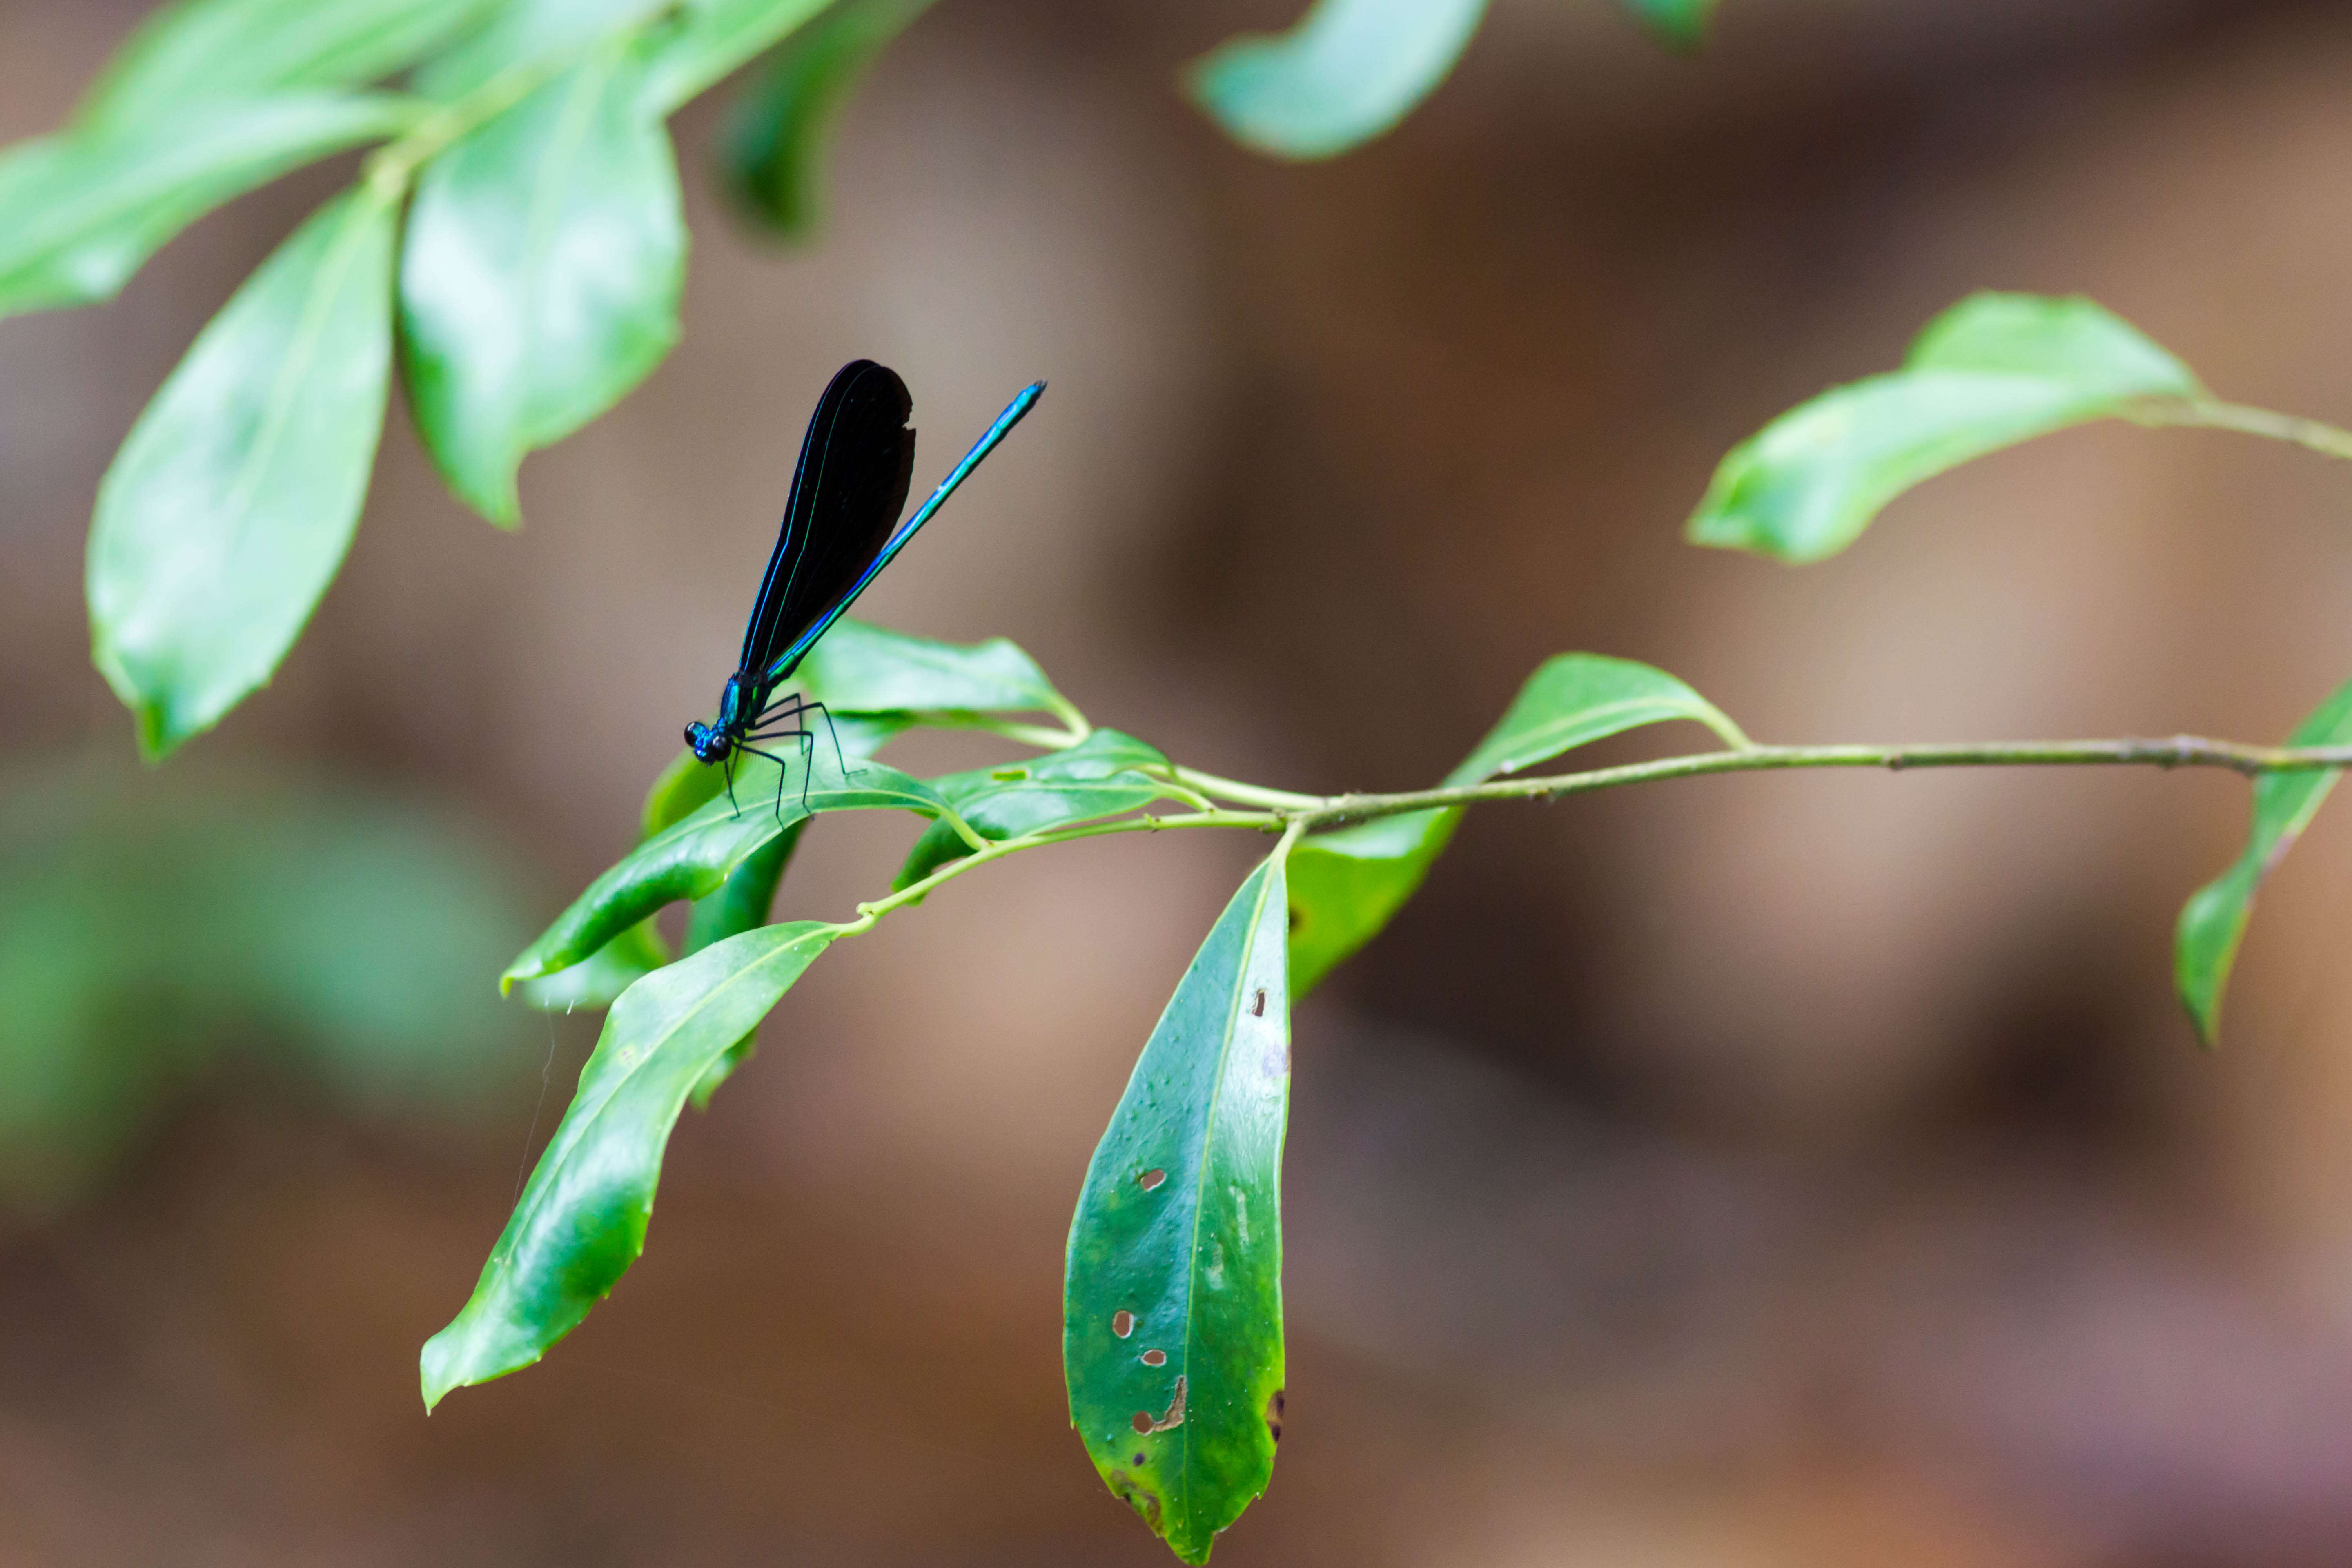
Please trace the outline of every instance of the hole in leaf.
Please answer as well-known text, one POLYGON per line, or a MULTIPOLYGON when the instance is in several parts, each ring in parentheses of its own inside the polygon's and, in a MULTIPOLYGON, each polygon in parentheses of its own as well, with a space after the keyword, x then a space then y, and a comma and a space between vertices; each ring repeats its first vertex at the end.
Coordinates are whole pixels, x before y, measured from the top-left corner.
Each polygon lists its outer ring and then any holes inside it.
POLYGON ((1123 1339, 1128 1337, 1132 1333, 1135 1324, 1134 1315, 1127 1310, 1119 1310, 1114 1313, 1111 1322, 1112 1331, 1117 1337, 1123 1339))
POLYGON ((1266 999, 1266 991, 1262 987, 1255 991, 1251 1011, 1253 1016, 1264 1016, 1266 999))
POLYGON ((1168 1358, 1163 1351, 1156 1348, 1145 1351, 1140 1358, 1143 1364, 1152 1367, 1158 1367, 1165 1364, 1168 1358))
POLYGON ((1147 1192, 1154 1190, 1166 1180, 1166 1172, 1160 1168, 1153 1168, 1141 1173, 1138 1177, 1140 1186, 1147 1192))
POLYGON ((1147 1434, 1153 1430, 1153 1418, 1148 1411, 1137 1411, 1131 1418, 1132 1426, 1139 1434, 1147 1434))
POLYGON ((1271 1396, 1266 1406, 1265 1418, 1273 1440, 1278 1445, 1282 1437, 1282 1420, 1285 1405, 1285 1391, 1277 1388, 1271 1396))
POLYGON ((1146 1461, 1146 1456, 1139 1452, 1131 1457, 1133 1465, 1140 1468, 1146 1461))

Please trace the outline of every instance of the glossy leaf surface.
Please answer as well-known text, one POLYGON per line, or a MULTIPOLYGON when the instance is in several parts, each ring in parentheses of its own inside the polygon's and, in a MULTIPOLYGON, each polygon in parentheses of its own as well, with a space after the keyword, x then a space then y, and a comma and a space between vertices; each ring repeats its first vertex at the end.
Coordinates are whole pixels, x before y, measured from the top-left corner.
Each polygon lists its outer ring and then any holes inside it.
POLYGON ((1458 826, 1463 814, 1459 807, 1402 815, 1314 836, 1295 846, 1286 870, 1290 902, 1289 982, 1294 997, 1303 997, 1334 968, 1374 937, 1418 889, 1458 826))
POLYGON ((404 364, 417 426, 453 491, 491 521, 509 526, 520 520, 517 471, 524 454, 568 435, 611 406, 659 363, 677 339, 686 237, 674 156, 661 120, 643 103, 644 64, 625 39, 598 52, 434 159, 423 173, 407 222, 400 273, 404 364))
POLYGON ((1475 784, 1496 774, 1521 771, 1582 744, 1645 725, 1678 720, 1702 722, 1731 747, 1746 747, 1748 741, 1727 717, 1678 679, 1637 661, 1580 653, 1558 656, 1546 661, 1525 683, 1507 712, 1463 763, 1446 776, 1446 785, 1475 784))
MULTIPOLYGON (((1116 731, 1097 730, 1077 746, 1027 761, 944 776, 929 781, 982 837, 998 840, 1130 812, 1170 794, 1165 784, 1137 770, 1167 768, 1167 760, 1157 749, 1116 731)), ((924 831, 893 885, 907 888, 943 865, 971 852, 969 845, 943 820, 924 831)))
POLYGON ((160 755, 212 723, 272 674, 341 562, 355 529, 383 421, 391 353, 390 274, 394 225, 392 206, 363 186, 331 201, 284 243, 206 327, 134 426, 101 483, 89 550, 88 587, 97 665, 136 717, 142 749, 160 755))
POLYGON ((846 809, 894 808, 937 816, 944 804, 929 787, 877 762, 854 763, 847 779, 831 757, 818 756, 804 805, 797 762, 779 801, 778 767, 764 759, 745 759, 735 769, 735 804, 721 795, 643 842, 593 882, 535 943, 510 965, 501 983, 507 986, 553 973, 579 962, 673 900, 699 899, 718 891, 739 866, 810 815, 846 809))
POLYGON ((1391 129, 1444 80, 1477 28, 1486 0, 1318 0, 1305 17, 1286 35, 1236 37, 1194 63, 1188 72, 1187 86, 1200 106, 1236 142, 1287 160, 1319 159, 1347 151, 1391 129))
POLYGON ((415 117, 408 105, 382 96, 306 92, 255 100, 195 104, 137 122, 98 126, 21 143, 0 155, 0 315, 80 305, 111 298, 153 252, 204 214, 309 162, 404 131, 415 117))
POLYGON ((790 237, 806 238, 819 220, 824 161, 835 117, 851 89, 885 47, 929 6, 931 0, 837 0, 822 16, 790 37, 730 108, 720 152, 729 184, 751 212, 790 237))
POLYGON ((1232 1523, 1268 1482, 1279 1435, 1285 1370, 1281 1300, 1280 1165, 1287 1108, 1289 1061, 1284 866, 1275 858, 1246 879, 1191 964, 1150 1037, 1089 1166, 1069 1239, 1066 1278, 1065 1360, 1073 1422, 1103 1479, 1185 1563, 1205 1563, 1215 1533, 1232 1523))
POLYGON ((2144 402, 2199 398, 2203 391, 2189 369, 2114 314, 2086 300, 1981 293, 1951 309, 1919 337, 1902 371, 1834 389, 1777 419, 1726 458, 1687 528, 1695 542, 1745 549, 1787 562, 1814 562, 1853 543, 1884 507, 1912 486, 1979 456, 2070 426, 2128 414, 2144 402))
MULTIPOLYGON (((1295 995, 1303 996, 1334 967, 1375 936, 1420 885, 1461 820, 1459 807, 1399 816, 1312 837, 1295 847, 1288 868, 1292 910, 1291 981, 1295 995)), ((1444 782, 1449 787, 1471 784, 1551 759, 1577 746, 1645 725, 1679 720, 1702 722, 1734 748, 1748 743, 1734 723, 1682 681, 1645 664, 1592 655, 1570 653, 1549 659, 1528 679, 1502 719, 1444 782)))
MULTIPOLYGON (((2339 770, 2272 773, 2254 779, 2252 822, 2245 852, 2223 875, 2194 894, 2182 909, 2176 933, 2175 973, 2177 991, 2205 1044, 2217 1045, 2224 993, 2261 885, 2305 829, 2337 781, 2339 770)), ((2345 685, 2303 721, 2285 743, 2293 748, 2352 744, 2352 683, 2345 685)))
POLYGON ((640 981, 614 1004, 569 1107, 493 1249, 471 1297, 453 1321, 425 1344, 421 1362, 423 1394, 428 1410, 452 1388, 488 1380, 531 1364, 604 1297, 642 1250, 667 1141, 694 1087, 751 1031, 835 934, 829 925, 802 922, 755 930, 709 948, 640 981))
POLYGON ((77 117, 79 123, 151 120, 181 104, 208 100, 249 100, 289 89, 364 86, 406 68, 494 10, 496 0, 185 0, 155 10, 114 56, 85 98, 77 117))
POLYGON ((1000 637, 971 645, 947 644, 845 618, 835 625, 804 659, 793 684, 841 712, 1020 712, 1050 709, 1057 694, 1035 662, 1013 642, 1000 637))

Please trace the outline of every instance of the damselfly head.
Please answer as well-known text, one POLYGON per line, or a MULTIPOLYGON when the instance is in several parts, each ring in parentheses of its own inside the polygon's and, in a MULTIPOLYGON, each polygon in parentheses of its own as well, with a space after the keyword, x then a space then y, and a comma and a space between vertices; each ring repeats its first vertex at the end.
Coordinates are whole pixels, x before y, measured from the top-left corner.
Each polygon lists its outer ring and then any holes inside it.
POLYGON ((724 732, 709 725, 695 721, 685 728, 685 740, 698 761, 706 765, 714 764, 721 761, 731 748, 730 743, 724 732))

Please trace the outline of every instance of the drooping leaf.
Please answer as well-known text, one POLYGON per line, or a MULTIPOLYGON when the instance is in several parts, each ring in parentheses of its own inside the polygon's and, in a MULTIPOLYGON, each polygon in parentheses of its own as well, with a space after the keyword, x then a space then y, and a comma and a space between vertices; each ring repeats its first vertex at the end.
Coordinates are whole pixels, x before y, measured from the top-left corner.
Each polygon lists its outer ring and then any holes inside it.
POLYGON ((569 1015, 576 1011, 605 1009, 639 979, 674 961, 666 942, 650 919, 626 928, 583 960, 549 974, 516 984, 512 990, 526 1005, 541 1012, 569 1015))
POLYGON ((1832 390, 1776 420, 1726 458, 1687 527, 1697 543, 1745 549, 1790 563, 1822 560, 1851 544, 1884 507, 1910 487, 1972 458, 2073 425, 2130 415, 2144 405, 2200 399, 2204 391, 2188 368, 2117 317, 2087 300, 1982 293, 1960 303, 1927 327, 1901 371, 1832 390))
POLYGON ((848 93, 879 53, 931 5, 931 0, 836 0, 815 21, 794 33, 731 105, 721 143, 721 160, 730 185, 749 211, 793 239, 805 238, 814 231, 822 202, 823 164, 835 117, 848 93))
MULTIPOLYGON (((995 841, 1133 811, 1171 793, 1164 782, 1139 770, 1168 768, 1167 759, 1157 749, 1116 731, 1097 730, 1078 745, 1027 762, 971 771, 929 781, 981 837, 995 841)), ((902 890, 950 861, 971 853, 971 847, 946 821, 935 821, 918 841, 893 885, 902 890)))
MULTIPOLYGON (((1408 814, 1313 836, 1293 849, 1288 872, 1291 902, 1290 976, 1294 996, 1303 996, 1333 968, 1377 934, 1420 885, 1460 822, 1457 807, 1408 814)), ((1444 783, 1461 787, 1542 763, 1577 746, 1646 725, 1685 719, 1705 724, 1735 749, 1749 743, 1729 719, 1677 679, 1640 662, 1570 653, 1548 660, 1528 679, 1502 719, 1444 783)))
POLYGON ((835 927, 798 921, 746 932, 646 977, 614 1003, 571 1104, 490 1255, 474 1292, 454 1321, 427 1342, 421 1357, 422 1391, 428 1410, 451 1389, 488 1380, 533 1363, 606 1295, 642 1250, 666 1142, 694 1087, 757 1025, 836 933, 835 927))
POLYGON ((381 428, 389 377, 393 205, 365 184, 331 200, 289 238, 206 327, 140 418, 101 482, 89 549, 88 584, 96 664, 136 717, 142 747, 158 756, 214 722, 274 672, 339 566, 353 535, 381 428))
POLYGON ((827 0, 702 0, 688 8, 651 63, 647 94, 663 113, 672 112, 782 40, 824 9, 827 0))
POLYGON ((808 656, 798 673, 797 685, 840 713, 869 713, 950 711, 1004 713, 1053 709, 1058 695, 1034 660, 1011 641, 1000 637, 971 645, 949 644, 847 619, 836 623, 808 656))
POLYGON ((1458 826, 1463 812, 1458 807, 1395 816, 1311 837, 1294 847, 1286 872, 1290 903, 1289 983, 1294 997, 1303 997, 1334 968, 1375 936, 1419 887, 1458 826))
POLYGON ((1284 868, 1278 855, 1253 872, 1220 917, 1155 1027, 1087 1171, 1067 1247, 1064 1356, 1073 1423, 1107 1484, 1186 1563, 1205 1563, 1214 1538, 1265 1488, 1279 1436, 1285 1377, 1281 1290, 1280 1163, 1287 1109, 1289 1037, 1286 983, 1284 868))
POLYGON ((1185 79, 1192 98, 1231 137, 1258 151, 1296 161, 1326 158, 1347 151, 1390 130, 1443 81, 1473 36, 1485 11, 1486 0, 1318 0, 1304 19, 1284 36, 1248 35, 1231 39, 1192 65, 1185 79))
MULTIPOLYGON (((2260 887, 2307 826, 2336 784, 2339 769, 2264 773, 2254 780, 2252 822, 2245 852, 2222 876, 2194 893, 2182 909, 2176 933, 2175 973, 2177 991, 2206 1046, 2216 1046, 2225 989, 2260 887)), ((2291 748, 2352 744, 2352 683, 2346 684, 2305 720, 2286 742, 2291 748)))
POLYGON ((414 121, 414 109, 384 96, 311 91, 258 100, 191 104, 152 119, 95 126, 18 144, 0 156, 0 315, 81 305, 111 298, 147 258, 188 225, 222 204, 302 165, 355 145, 397 134, 414 121))
POLYGON ((1661 39, 1679 48, 1693 48, 1704 40, 1717 0, 1620 0, 1622 5, 1661 39))
POLYGON ((181 0, 152 12, 111 58, 76 111, 78 122, 154 121, 179 105, 203 101, 248 100, 289 89, 365 86, 414 64, 493 9, 494 0, 181 0))
POLYGON ((845 809, 902 809, 936 816, 944 804, 929 786, 877 762, 854 763, 847 778, 831 758, 818 754, 804 799, 796 763, 791 784, 780 792, 778 768, 766 759, 743 759, 735 765, 735 802, 720 795, 646 840, 597 879, 551 927, 509 967, 501 982, 507 988, 577 964, 626 930, 674 900, 700 899, 718 891, 738 867, 808 816, 845 809))
POLYGON ((656 366, 677 340, 686 238, 674 154, 659 118, 643 102, 644 66, 633 40, 623 37, 457 142, 425 166, 408 217, 400 273, 404 367, 417 425, 446 480, 462 500, 501 526, 520 521, 516 472, 526 453, 556 441, 605 411, 656 366))

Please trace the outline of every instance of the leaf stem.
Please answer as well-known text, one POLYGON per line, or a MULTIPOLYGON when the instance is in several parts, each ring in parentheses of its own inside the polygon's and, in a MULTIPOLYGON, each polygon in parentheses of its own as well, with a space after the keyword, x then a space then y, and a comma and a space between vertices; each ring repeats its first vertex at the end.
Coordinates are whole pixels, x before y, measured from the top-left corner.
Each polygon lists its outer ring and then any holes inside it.
POLYGON ((1169 771, 1171 781, 1205 795, 1243 805, 1262 806, 1280 811, 1293 811, 1315 808, 1328 804, 1328 798, 1278 790, 1235 781, 1180 765, 1172 765, 1169 771))
POLYGON ((506 67, 469 92, 425 112, 404 134, 374 151, 363 163, 362 179, 381 198, 395 198, 404 193, 421 167, 449 146, 527 98, 552 79, 625 37, 642 30, 646 23, 639 21, 584 38, 574 45, 506 67))
POLYGON ((2143 426, 2213 428, 2288 442, 2334 458, 2352 460, 2352 432, 2318 421, 2209 398, 2153 401, 2134 406, 2125 416, 2143 426))
POLYGON ((1904 770, 1936 767, 2127 765, 2225 768, 2250 775, 2352 766, 2352 746, 2294 748, 2257 746, 2187 735, 2169 738, 1913 745, 1755 746, 1745 750, 1694 754, 1578 773, 1390 795, 1349 795, 1333 797, 1304 808, 1277 808, 1277 816, 1318 829, 1428 809, 1499 801, 1543 799, 1657 780, 1734 773, 1834 767, 1904 770))

